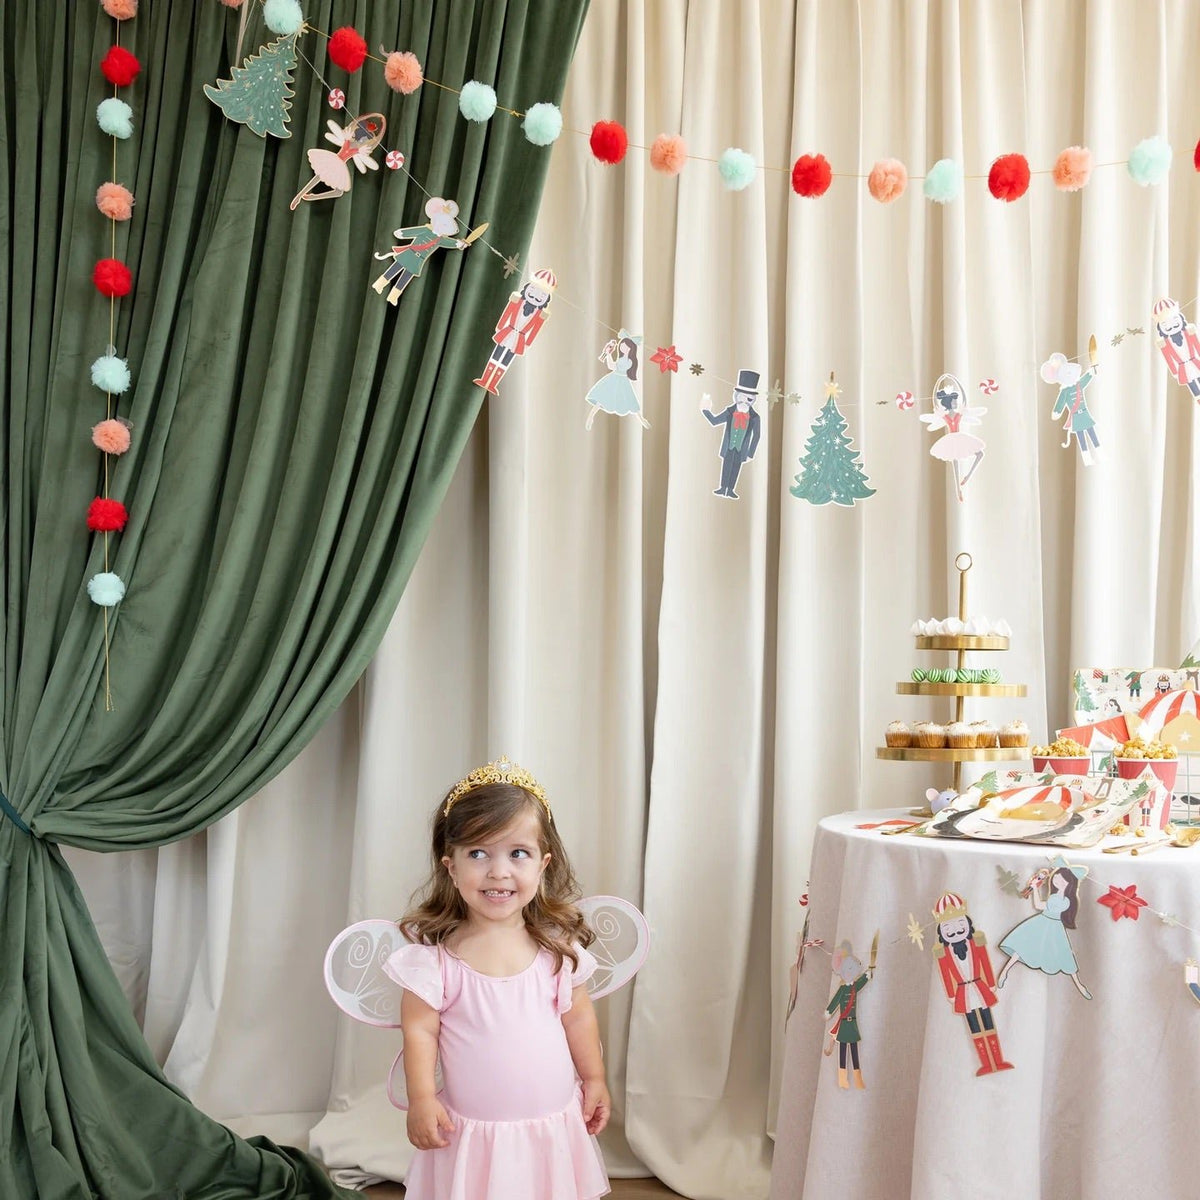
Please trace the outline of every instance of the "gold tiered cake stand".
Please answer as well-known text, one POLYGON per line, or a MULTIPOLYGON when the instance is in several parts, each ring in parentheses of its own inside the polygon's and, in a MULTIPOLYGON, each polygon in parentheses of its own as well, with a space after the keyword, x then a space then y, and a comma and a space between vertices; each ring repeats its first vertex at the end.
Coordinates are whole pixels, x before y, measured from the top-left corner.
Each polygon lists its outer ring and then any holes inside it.
MULTIPOLYGON (((1020 760, 1029 757, 1029 747, 962 748, 890 747, 877 747, 876 758, 898 761, 948 762, 953 764, 953 788, 961 791, 961 764, 966 761, 1020 760)), ((963 721, 965 697, 1024 697, 1027 687, 1023 684, 952 683, 898 682, 895 690, 901 695, 955 696, 955 722, 963 721)), ((1007 636, 954 635, 916 636, 917 650, 948 650, 956 652, 956 668, 964 668, 967 651, 1006 651, 1010 646, 1007 636)), ((971 556, 964 552, 955 557, 955 566, 960 574, 959 599, 959 619, 966 624, 967 574, 973 564, 971 556)))

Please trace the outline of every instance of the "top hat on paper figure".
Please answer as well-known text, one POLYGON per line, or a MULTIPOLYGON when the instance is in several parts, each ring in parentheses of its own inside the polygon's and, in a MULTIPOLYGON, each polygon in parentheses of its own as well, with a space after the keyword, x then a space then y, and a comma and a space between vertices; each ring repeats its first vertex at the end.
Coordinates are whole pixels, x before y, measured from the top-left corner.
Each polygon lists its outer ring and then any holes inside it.
POLYGON ((735 391, 752 397, 757 397, 760 373, 749 369, 739 369, 735 391))

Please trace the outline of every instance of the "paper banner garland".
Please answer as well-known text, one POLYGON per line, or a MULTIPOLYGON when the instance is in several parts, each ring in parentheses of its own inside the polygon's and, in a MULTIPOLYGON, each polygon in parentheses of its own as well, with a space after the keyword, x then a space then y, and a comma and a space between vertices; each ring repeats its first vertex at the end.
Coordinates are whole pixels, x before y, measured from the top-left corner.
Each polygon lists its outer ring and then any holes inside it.
POLYGON ((585 395, 585 402, 590 406, 584 427, 590 431, 598 411, 617 416, 634 416, 644 428, 649 428, 649 423, 642 414, 638 393, 633 385, 639 374, 639 354, 642 338, 621 328, 617 337, 606 342, 598 358, 608 367, 608 374, 594 384, 585 395))
POLYGON ((410 282, 421 274, 426 263, 436 250, 442 248, 462 250, 466 248, 488 228, 486 222, 470 232, 466 238, 457 237, 459 207, 455 201, 433 196, 425 205, 425 211, 430 220, 424 225, 400 228, 393 231, 393 236, 400 244, 394 245, 389 252, 373 255, 378 260, 391 262, 373 284, 374 289, 381 294, 386 290, 388 303, 395 305, 410 282))
POLYGON ((1098 368, 1096 341, 1094 334, 1089 341, 1089 367, 1085 372, 1080 363, 1068 360, 1062 353, 1055 352, 1039 369, 1042 379, 1057 386, 1059 390, 1051 414, 1052 419, 1062 418, 1065 435, 1062 448, 1069 448, 1073 436, 1076 440, 1084 467, 1104 461, 1095 420, 1090 410, 1084 392, 1094 382, 1098 368))
POLYGON ((834 1017, 824 1055, 831 1056, 835 1042, 838 1047, 838 1086, 844 1089, 851 1086, 850 1069, 854 1088, 864 1089, 859 1052, 861 1035, 858 1024, 858 1002, 862 992, 873 976, 878 948, 879 934, 876 930, 871 949, 871 960, 866 969, 855 955, 850 941, 843 940, 834 951, 832 957, 832 971, 841 981, 826 1007, 826 1014, 834 1017))
POLYGON ((976 470, 986 450, 986 445, 981 438, 963 431, 962 427, 979 424, 987 409, 970 407, 962 384, 952 374, 942 374, 935 384, 932 413, 920 415, 920 420, 929 426, 930 433, 943 428, 943 433, 930 449, 931 456, 952 464, 957 500, 963 501, 963 489, 976 470))
POLYGON ((1154 305, 1153 314, 1157 336, 1156 344, 1166 362, 1170 374, 1180 386, 1187 388, 1196 399, 1200 402, 1200 339, 1194 324, 1186 320, 1177 301, 1170 298, 1162 298, 1154 305))
POLYGON ((806 447, 806 453, 800 463, 801 471, 790 490, 792 495, 818 506, 832 502, 851 507, 856 499, 864 499, 876 493, 870 488, 856 449, 852 446, 852 439, 845 435, 846 421, 836 404, 840 390, 832 374, 825 388, 826 403, 814 423, 806 447))
POLYGON ((557 280, 552 270, 543 268, 535 272, 530 280, 518 291, 512 293, 495 327, 493 339, 494 347, 481 376, 472 382, 494 395, 498 394, 498 384, 516 356, 522 356, 537 337, 549 317, 549 307, 557 286, 557 280))
POLYGON ((204 93, 234 122, 247 125, 255 134, 264 137, 269 134, 281 139, 291 136, 288 111, 291 107, 292 78, 296 63, 296 34, 266 45, 256 54, 249 56, 241 67, 233 67, 230 79, 219 79, 216 86, 204 85, 204 93))
POLYGON ((732 402, 718 414, 710 410, 710 397, 707 393, 702 396, 703 415, 711 425, 724 427, 718 452, 722 462, 720 484, 713 494, 728 499, 739 499, 735 488, 743 465, 753 458, 759 443, 761 431, 761 416, 753 407, 758 395, 760 374, 750 369, 741 369, 731 398, 732 402))

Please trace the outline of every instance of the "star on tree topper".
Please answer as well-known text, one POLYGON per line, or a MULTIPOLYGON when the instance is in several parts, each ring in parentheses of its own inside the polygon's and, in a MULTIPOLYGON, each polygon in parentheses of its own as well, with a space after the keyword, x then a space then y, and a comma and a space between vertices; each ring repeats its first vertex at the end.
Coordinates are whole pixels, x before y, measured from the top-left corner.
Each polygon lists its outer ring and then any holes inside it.
POLYGON ((675 345, 673 344, 668 347, 658 347, 654 354, 650 356, 650 361, 658 365, 661 373, 671 372, 677 374, 679 365, 683 357, 677 353, 675 345))
POLYGON ((826 398, 836 401, 842 392, 841 387, 836 383, 834 374, 831 370, 829 380, 824 386, 824 393, 826 398))
POLYGON ((503 274, 505 278, 509 277, 520 269, 519 266, 520 253, 504 257, 503 274))

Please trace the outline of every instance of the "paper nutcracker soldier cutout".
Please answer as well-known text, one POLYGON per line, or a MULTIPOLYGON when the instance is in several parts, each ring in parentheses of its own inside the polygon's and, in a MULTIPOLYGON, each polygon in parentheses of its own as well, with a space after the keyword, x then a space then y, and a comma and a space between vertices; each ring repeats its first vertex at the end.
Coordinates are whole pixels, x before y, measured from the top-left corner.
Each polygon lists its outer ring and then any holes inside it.
POLYGON ((1170 298, 1162 298, 1154 305, 1153 316, 1158 336, 1156 343, 1177 383, 1189 390, 1200 401, 1200 339, 1194 324, 1187 321, 1177 301, 1170 298))
POLYGON ((518 291, 512 293, 496 325, 493 339, 494 347, 481 376, 472 382, 494 395, 498 394, 498 385, 515 357, 522 356, 535 339, 547 320, 549 306, 557 285, 556 275, 550 269, 541 269, 518 291))
POLYGON ((1070 361, 1061 353, 1055 352, 1039 369, 1042 379, 1057 386, 1059 390, 1051 414, 1052 419, 1062 418, 1065 437, 1062 448, 1070 447, 1072 436, 1076 440, 1084 467, 1103 461, 1096 424, 1085 397, 1085 391, 1095 379, 1098 369, 1096 354, 1096 340, 1094 336, 1089 341, 1089 367, 1085 372, 1079 363, 1070 361))
POLYGON ((361 174, 378 169, 378 164, 372 157, 372 152, 382 140, 386 127, 386 118, 380 113, 369 113, 353 119, 344 128, 331 119, 327 121, 328 130, 324 139, 339 147, 337 152, 317 148, 308 150, 307 155, 314 176, 291 201, 290 209, 295 210, 301 202, 337 198, 350 190, 352 179, 349 168, 351 162, 361 174))
POLYGON ((732 403, 719 413, 713 413, 709 408, 710 398, 706 393, 703 398, 703 415, 713 426, 724 426, 719 452, 722 462, 721 484, 712 494, 735 500, 739 499, 735 489, 742 465, 753 458, 760 439, 761 417, 753 407, 758 395, 759 373, 748 369, 740 369, 736 386, 731 397, 732 403))
POLYGON ((649 423, 643 416, 639 399, 633 384, 638 378, 639 364, 639 348, 643 340, 641 336, 632 335, 622 328, 617 337, 606 342, 598 359, 607 365, 609 373, 591 387, 584 398, 590 409, 584 427, 590 430, 598 411, 618 416, 635 416, 644 428, 649 428, 649 423))
POLYGON ((976 931, 964 900, 958 894, 947 892, 940 897, 933 909, 937 932, 937 943, 934 952, 944 989, 955 1013, 965 1017, 980 1064, 976 1076, 1014 1068, 1004 1058, 992 1017, 992 1008, 997 1004, 996 981, 983 932, 976 931))
POLYGON ((999 949, 1009 956, 997 978, 996 987, 1002 988, 1013 966, 1020 963, 1049 975, 1067 974, 1083 997, 1090 1000, 1092 995, 1079 978, 1077 962, 1066 932, 1075 928, 1079 905, 1078 896, 1079 881, 1089 873, 1087 867, 1068 864, 1061 855, 1056 855, 1049 867, 1036 871, 1021 891, 1022 898, 1030 898, 1036 913, 1022 922, 1001 940, 999 949), (1043 886, 1047 890, 1043 899, 1043 886))
POLYGON ((405 244, 394 245, 388 253, 373 255, 377 260, 384 261, 391 259, 391 263, 373 285, 375 290, 382 294, 388 287, 387 301, 394 305, 412 279, 420 275, 426 263, 439 248, 464 250, 488 228, 487 222, 479 226, 464 238, 456 237, 459 207, 455 201, 433 196, 426 204, 424 210, 430 221, 424 225, 394 229, 394 237, 405 244))
POLYGON ((878 945, 878 931, 872 943, 870 964, 866 969, 854 954, 850 941, 842 941, 832 955, 832 971, 842 981, 826 1007, 826 1014, 834 1017, 824 1055, 831 1055, 835 1041, 838 1046, 839 1056, 838 1086, 844 1089, 850 1086, 849 1070, 852 1069, 853 1086, 858 1089, 866 1088, 861 1073, 859 1053, 860 1034, 857 1009, 859 997, 873 975, 878 945))
POLYGON ((940 428, 946 430, 930 449, 931 456, 952 464, 957 500, 963 501, 963 489, 976 470, 986 450, 985 442, 980 438, 964 431, 964 427, 979 424, 987 408, 969 406, 963 386, 952 374, 942 374, 935 383, 932 414, 921 414, 920 420, 929 426, 930 433, 940 428))

